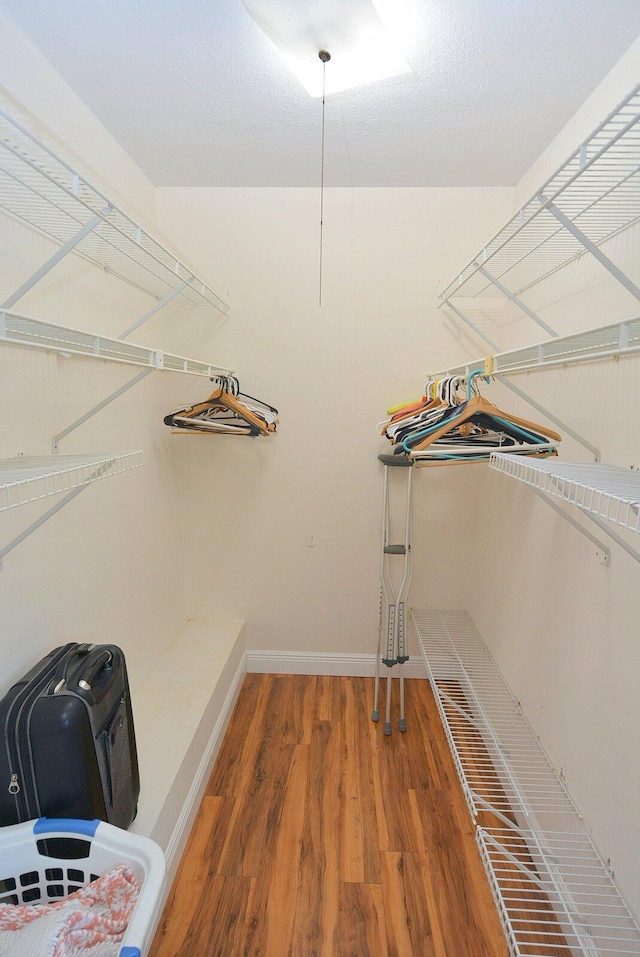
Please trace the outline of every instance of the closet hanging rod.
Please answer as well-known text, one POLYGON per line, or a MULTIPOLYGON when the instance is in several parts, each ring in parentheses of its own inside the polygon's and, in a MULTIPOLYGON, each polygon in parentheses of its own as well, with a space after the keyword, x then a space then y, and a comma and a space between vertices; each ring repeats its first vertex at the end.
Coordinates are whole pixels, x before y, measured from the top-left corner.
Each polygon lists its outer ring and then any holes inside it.
MULTIPOLYGON (((14 118, 4 109, 0 108, 0 208, 59 244, 79 254, 158 299, 163 299, 182 282, 188 283, 176 297, 180 305, 226 314, 229 306, 172 253, 63 159, 14 118), (79 235, 86 228, 87 235, 79 235)), ((7 300, 12 304, 16 301, 16 293, 7 300)))
MULTIPOLYGON (((472 370, 484 367, 487 372, 547 417, 561 429, 594 455, 596 462, 600 460, 600 450, 571 427, 513 383, 506 381, 508 375, 606 358, 617 358, 640 351, 640 315, 630 318, 506 352, 493 354, 470 363, 427 375, 428 381, 450 375, 468 375, 472 370)), ((454 308, 450 302, 449 308, 454 308)))
POLYGON ((232 371, 221 366, 181 356, 115 339, 12 312, 0 310, 0 342, 40 349, 68 356, 75 355, 166 371, 179 372, 211 378, 221 375, 233 375, 232 371))

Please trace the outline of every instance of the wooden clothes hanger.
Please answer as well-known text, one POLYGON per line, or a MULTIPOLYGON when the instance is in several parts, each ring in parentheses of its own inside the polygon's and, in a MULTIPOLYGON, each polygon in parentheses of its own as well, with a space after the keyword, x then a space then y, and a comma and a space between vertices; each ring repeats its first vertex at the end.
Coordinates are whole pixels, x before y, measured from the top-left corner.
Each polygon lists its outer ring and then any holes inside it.
POLYGON ((245 396, 263 407, 272 414, 264 418, 239 400, 239 381, 233 377, 223 377, 217 389, 205 400, 172 413, 164 419, 166 425, 175 425, 180 430, 190 431, 215 432, 215 412, 230 412, 245 424, 246 428, 221 423, 217 431, 239 434, 266 435, 276 430, 277 412, 275 408, 249 396, 245 396))
POLYGON ((480 425, 490 426, 495 423, 496 431, 503 431, 517 438, 517 432, 521 430, 534 436, 540 437, 541 441, 561 441, 561 436, 554 431, 538 424, 503 411, 480 395, 475 395, 451 414, 440 427, 433 430, 418 442, 412 444, 406 451, 421 451, 427 448, 454 428, 470 421, 475 421, 480 425), (513 429, 507 429, 510 424, 513 429))
POLYGON ((443 402, 442 414, 433 421, 426 417, 424 422, 417 421, 415 430, 404 431, 396 436, 403 452, 408 453, 418 465, 470 464, 487 461, 492 451, 500 451, 533 457, 544 457, 557 454, 555 443, 561 441, 561 436, 553 430, 502 410, 478 393, 476 379, 485 372, 477 368, 466 377, 467 399, 461 405, 456 402, 455 391, 461 380, 454 382, 452 378, 438 383, 437 391, 443 402))

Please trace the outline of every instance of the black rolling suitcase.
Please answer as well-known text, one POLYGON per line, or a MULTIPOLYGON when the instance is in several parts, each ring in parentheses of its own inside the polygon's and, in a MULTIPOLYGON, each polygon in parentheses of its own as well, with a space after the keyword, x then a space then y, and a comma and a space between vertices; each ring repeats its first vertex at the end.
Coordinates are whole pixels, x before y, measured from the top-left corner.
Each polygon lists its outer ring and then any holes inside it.
POLYGON ((139 792, 139 775, 129 689, 123 652, 114 645, 68 644, 51 652, 13 686, 0 702, 0 826, 8 825, 40 817, 100 819, 126 829, 135 816, 139 792))

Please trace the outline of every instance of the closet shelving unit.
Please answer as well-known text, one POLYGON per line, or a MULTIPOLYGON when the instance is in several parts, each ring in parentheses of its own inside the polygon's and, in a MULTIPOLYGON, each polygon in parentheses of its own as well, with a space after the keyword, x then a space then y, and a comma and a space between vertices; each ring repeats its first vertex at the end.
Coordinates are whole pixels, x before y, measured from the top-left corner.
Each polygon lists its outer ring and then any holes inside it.
POLYGON ((156 301, 148 314, 155 312, 170 301, 191 309, 198 307, 198 315, 226 314, 228 305, 174 255, 99 190, 4 110, 0 108, 0 208, 51 239, 60 247, 58 253, 1 305, 8 310, 67 253, 73 251, 147 293, 156 301))
MULTIPOLYGON (((483 369, 524 399, 592 453, 597 464, 590 467, 588 482, 595 500, 599 490, 601 502, 606 501, 608 493, 607 483, 614 467, 600 464, 600 451, 547 408, 538 403, 509 380, 510 375, 608 358, 620 358, 640 353, 640 316, 634 316, 626 319, 490 356, 430 375, 433 380, 447 375, 468 374, 471 370, 483 369)), ((610 563, 610 550, 560 507, 551 502, 547 495, 570 502, 570 498, 560 495, 551 478, 544 481, 530 481, 526 483, 582 534, 591 540, 602 554, 605 565, 610 563)), ((612 499, 611 506, 605 514, 603 510, 583 508, 583 513, 639 563, 640 553, 610 527, 609 522, 623 524, 619 519, 621 512, 612 499)), ((635 474, 630 470, 619 469, 619 477, 627 476, 627 495, 637 495, 635 474)), ((491 465, 498 470, 520 477, 517 463, 497 466, 498 459, 491 465)), ((630 524, 625 527, 634 527, 633 513, 629 513, 630 524)))
MULTIPOLYGON (((570 954, 597 957, 640 954, 640 929, 613 882, 612 875, 588 837, 581 817, 466 612, 413 611, 412 619, 453 757, 476 828, 476 836, 512 956, 570 954)), ((495 376, 594 453, 595 465, 574 466, 552 460, 536 461, 500 453, 492 455, 491 467, 524 481, 597 544, 595 539, 545 495, 576 505, 639 561, 640 555, 606 525, 615 524, 639 531, 640 476, 633 471, 601 465, 598 450, 507 379, 510 374, 640 352, 640 318, 636 317, 559 337, 521 298, 533 286, 588 252, 639 301, 640 289, 601 249, 604 242, 640 220, 640 84, 444 290, 440 301, 491 347, 492 356, 432 375, 428 378, 480 369, 495 376), (496 296, 496 289, 545 330, 550 340, 503 353, 464 313, 468 303, 496 296)))
POLYGON ((552 461, 534 462, 521 457, 498 453, 491 453, 490 467, 544 493, 561 499, 576 506, 586 512, 636 532, 640 532, 640 472, 613 466, 598 464, 578 464, 552 461))
POLYGON ((640 955, 640 929, 618 893, 607 865, 603 863, 587 833, 583 820, 466 612, 412 611, 412 620, 469 809, 476 824, 476 839, 492 888, 512 956, 529 955, 640 955))
MULTIPOLYGON (((170 303, 184 314, 210 319, 226 315, 229 306, 168 249, 4 109, 0 108, 0 210, 53 242, 59 249, 0 305, 0 343, 33 347, 67 355, 79 355, 144 367, 133 378, 53 438, 53 453, 57 453, 57 442, 153 371, 162 370, 209 377, 231 371, 218 366, 126 342, 132 332, 170 303), (22 315, 12 308, 69 253, 79 256, 149 295, 149 307, 116 339, 22 315)), ((66 493, 62 499, 0 551, 0 567, 4 556, 92 482, 142 465, 142 452, 88 454, 84 456, 57 456, 26 457, 0 462, 0 510, 60 493, 66 493)))
POLYGON ((495 348, 493 344, 464 316, 461 310, 452 300, 457 297, 472 299, 496 295, 496 289, 516 304, 551 335, 557 334, 519 298, 530 288, 588 251, 639 301, 640 289, 600 248, 603 242, 640 220, 640 84, 631 93, 579 147, 546 183, 490 241, 441 294, 441 305, 447 305, 495 348))

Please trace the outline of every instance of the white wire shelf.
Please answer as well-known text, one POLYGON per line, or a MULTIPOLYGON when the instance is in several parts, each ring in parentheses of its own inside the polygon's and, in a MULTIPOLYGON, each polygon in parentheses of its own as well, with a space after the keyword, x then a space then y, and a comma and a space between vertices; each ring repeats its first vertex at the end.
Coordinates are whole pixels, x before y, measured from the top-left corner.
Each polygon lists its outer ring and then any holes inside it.
POLYGON ((143 463, 143 454, 140 450, 122 453, 104 453, 77 455, 22 456, 9 459, 0 460, 0 511, 5 510, 79 488, 93 482, 140 467, 143 463))
POLYGON ((490 467, 531 487, 575 505, 583 511, 633 531, 640 532, 640 472, 615 466, 600 464, 578 464, 553 461, 538 462, 519 460, 499 453, 491 454, 490 467))
POLYGON ((0 208, 47 236, 61 246, 72 242, 82 228, 99 216, 99 223, 75 245, 74 251, 161 301, 170 296, 180 306, 199 307, 198 315, 227 313, 228 305, 175 256, 96 188, 5 111, 0 108, 0 208))
POLYGON ((640 219, 640 84, 625 100, 578 148, 545 184, 491 240, 446 288, 441 295, 442 304, 454 296, 475 297, 485 295, 495 296, 495 286, 480 270, 485 269, 518 296, 531 286, 585 252, 585 246, 550 213, 550 206, 556 207, 597 246, 640 219))
POLYGON ((69 355, 78 355, 157 369, 198 375, 211 378, 222 373, 230 374, 229 370, 216 365, 133 344, 128 341, 106 337, 10 312, 0 312, 0 342, 37 348, 69 355))
POLYGON ((476 832, 477 843, 486 868, 512 955, 587 955, 591 957, 640 954, 640 932, 634 919, 622 901, 606 867, 598 857, 589 839, 580 835, 546 834, 544 840, 545 858, 529 847, 535 847, 536 836, 530 831, 518 836, 507 829, 477 827, 476 832), (552 862, 552 868, 547 867, 547 860, 552 862))
POLYGON ((577 818, 576 809, 544 753, 524 716, 500 675, 467 612, 429 612, 412 609, 412 618, 427 665, 449 741, 454 747, 456 762, 471 813, 475 816, 487 803, 505 814, 514 814, 525 822, 534 814, 539 826, 558 830, 558 824, 577 818))
MULTIPOLYGON (((640 350, 640 315, 629 318, 504 352, 491 355, 493 374, 511 374, 606 358, 637 354, 640 350)), ((484 358, 436 373, 428 373, 428 378, 433 379, 456 374, 466 375, 471 370, 486 367, 484 358)))
POLYGON ((506 935, 512 957, 555 957, 560 954, 601 956, 640 954, 640 930, 587 834, 583 820, 485 646, 467 611, 421 611, 412 609, 412 621, 423 654, 441 718, 468 805, 476 826, 476 838, 506 935))

